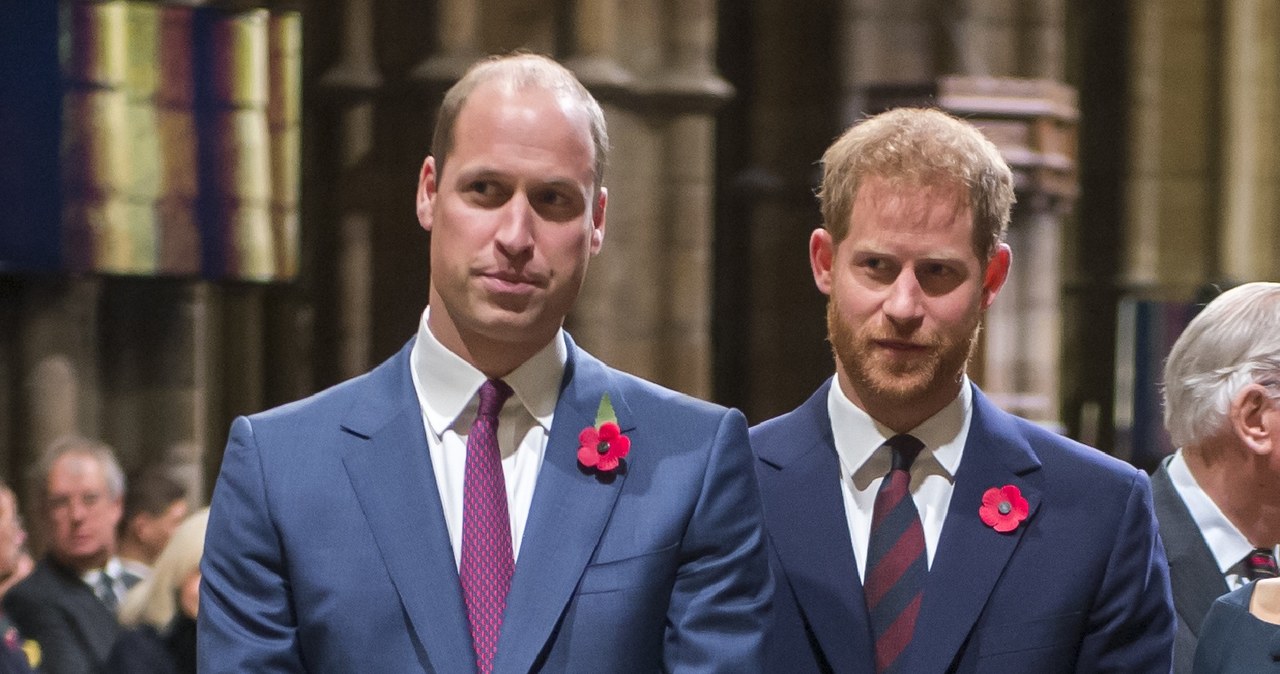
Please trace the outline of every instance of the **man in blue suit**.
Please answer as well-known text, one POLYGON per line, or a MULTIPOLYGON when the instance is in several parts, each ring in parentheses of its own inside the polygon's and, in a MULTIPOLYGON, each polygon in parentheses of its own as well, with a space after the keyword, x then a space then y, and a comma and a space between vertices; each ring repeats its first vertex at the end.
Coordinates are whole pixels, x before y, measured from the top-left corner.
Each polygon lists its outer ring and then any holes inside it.
POLYGON ((519 55, 481 61, 447 93, 417 191, 417 217, 431 234, 429 303, 415 339, 373 371, 306 400, 235 421, 215 491, 202 569, 199 650, 201 672, 491 672, 758 671, 773 590, 743 415, 692 399, 611 369, 576 346, 561 327, 605 234, 606 190, 601 186, 607 141, 602 109, 571 73, 547 58, 519 55))
POLYGON ((852 126, 825 154, 821 202, 824 226, 811 235, 809 253, 816 285, 829 299, 827 320, 837 373, 798 409, 751 429, 778 590, 767 664, 773 672, 1168 672, 1174 624, 1165 558, 1156 532, 1149 479, 1129 465, 998 410, 964 374, 981 318, 1007 279, 1011 253, 1003 238, 1014 197, 1011 172, 995 147, 972 126, 938 111, 899 109, 852 126))

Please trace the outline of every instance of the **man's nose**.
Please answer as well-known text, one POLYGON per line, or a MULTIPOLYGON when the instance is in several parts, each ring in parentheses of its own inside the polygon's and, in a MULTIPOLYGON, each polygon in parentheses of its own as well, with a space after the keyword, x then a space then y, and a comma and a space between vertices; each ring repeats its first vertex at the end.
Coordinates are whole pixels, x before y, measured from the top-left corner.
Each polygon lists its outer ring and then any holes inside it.
POLYGON ((536 212, 529 201, 527 194, 518 191, 507 203, 503 211, 495 237, 496 242, 506 255, 518 256, 531 248, 533 243, 533 229, 537 216, 536 212))
POLYGON ((891 319, 898 322, 907 322, 919 319, 923 314, 923 291, 912 268, 908 266, 901 270, 890 287, 883 306, 884 313, 891 319))

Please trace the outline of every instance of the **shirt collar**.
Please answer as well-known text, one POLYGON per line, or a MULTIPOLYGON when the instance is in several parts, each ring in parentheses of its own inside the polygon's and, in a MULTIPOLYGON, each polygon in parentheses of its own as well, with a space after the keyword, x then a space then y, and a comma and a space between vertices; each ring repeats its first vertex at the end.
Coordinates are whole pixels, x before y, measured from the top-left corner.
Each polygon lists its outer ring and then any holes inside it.
MULTIPOLYGON (((438 438, 455 423, 476 397, 477 392, 486 379, 484 374, 439 342, 428 327, 429 305, 422 314, 415 344, 410 355, 410 365, 420 404, 431 433, 438 438)), ((567 346, 561 329, 547 345, 503 379, 514 390, 514 396, 545 431, 549 431, 568 357, 567 346)))
POLYGON ((1196 482, 1183 457, 1183 450, 1179 448, 1170 461, 1167 469, 1170 479, 1189 511, 1224 576, 1253 550, 1253 546, 1196 482))
MULTIPOLYGON (((894 431, 876 421, 849 400, 835 379, 833 380, 828 398, 828 411, 831 417, 836 449, 841 461, 843 475, 854 475, 855 483, 861 490, 875 478, 883 477, 890 465, 888 454, 875 452, 889 438, 895 435, 894 431)), ((960 394, 945 407, 909 432, 925 445, 917 460, 936 464, 947 479, 953 481, 961 459, 971 417, 972 393, 967 375, 962 378, 960 394)))
POLYGON ((104 573, 114 581, 121 579, 123 569, 121 561, 118 557, 112 556, 103 567, 92 569, 82 574, 81 579, 87 584, 93 586, 97 585, 99 579, 104 573))

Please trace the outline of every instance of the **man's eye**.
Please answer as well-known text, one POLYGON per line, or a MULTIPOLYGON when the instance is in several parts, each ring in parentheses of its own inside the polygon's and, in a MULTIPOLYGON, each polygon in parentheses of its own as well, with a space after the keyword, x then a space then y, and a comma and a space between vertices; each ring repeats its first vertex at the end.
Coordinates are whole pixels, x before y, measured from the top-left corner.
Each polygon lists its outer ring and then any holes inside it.
POLYGON ((565 195, 553 191, 549 191, 539 195, 537 199, 539 203, 551 206, 561 206, 566 204, 570 201, 565 195))
POLYGON ((488 179, 479 179, 467 182, 462 190, 463 196, 484 207, 498 207, 509 198, 510 192, 499 183, 488 179))
POLYGON ((575 192, 558 189, 545 189, 535 191, 530 194, 530 203, 540 216, 550 221, 563 222, 575 219, 583 214, 585 207, 585 202, 583 197, 575 192))
POLYGON ((947 265, 935 263, 931 263, 923 265, 921 271, 923 275, 939 277, 951 275, 955 272, 947 265))
POLYGON ((864 258, 859 264, 867 273, 877 277, 881 277, 895 273, 895 268, 891 261, 884 258, 874 257, 864 258))

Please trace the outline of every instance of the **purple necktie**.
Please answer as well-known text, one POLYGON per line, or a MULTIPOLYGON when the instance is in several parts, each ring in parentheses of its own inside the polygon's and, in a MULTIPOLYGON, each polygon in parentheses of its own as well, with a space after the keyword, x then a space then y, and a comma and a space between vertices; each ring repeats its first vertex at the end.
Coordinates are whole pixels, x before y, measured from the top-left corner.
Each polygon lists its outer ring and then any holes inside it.
POLYGON ((892 451, 892 467, 883 480, 876 496, 868 548, 864 593, 875 641, 877 673, 901 670, 901 657, 911 640, 922 599, 927 570, 923 528, 914 502, 909 490, 911 465, 924 445, 914 436, 902 434, 889 439, 885 443, 892 451))
POLYGON ((1247 575, 1250 580, 1269 578, 1276 578, 1280 573, 1276 559, 1270 550, 1259 548, 1252 551, 1246 559, 1247 575))
POLYGON ((501 380, 488 380, 480 387, 478 415, 467 436, 463 510, 463 527, 459 573, 476 655, 477 670, 481 674, 490 674, 496 653, 506 600, 514 568, 513 551, 504 476, 496 433, 499 411, 514 391, 501 380))

